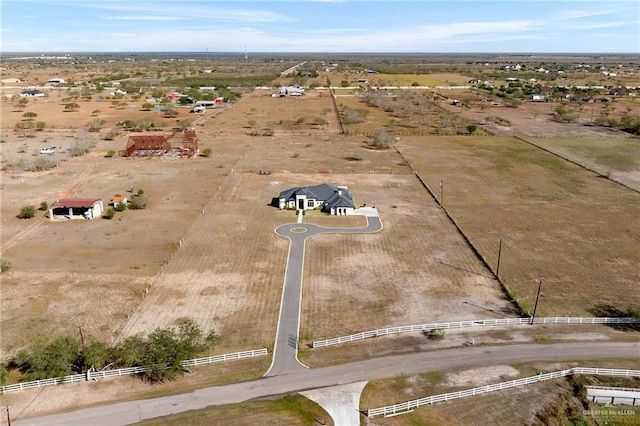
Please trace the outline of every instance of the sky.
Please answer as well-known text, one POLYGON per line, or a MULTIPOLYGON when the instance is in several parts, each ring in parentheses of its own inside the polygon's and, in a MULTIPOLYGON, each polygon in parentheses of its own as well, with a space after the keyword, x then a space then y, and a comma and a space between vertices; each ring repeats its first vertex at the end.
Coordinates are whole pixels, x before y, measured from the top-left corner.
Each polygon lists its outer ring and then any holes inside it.
POLYGON ((358 0, 236 1, 232 0, 182 1, 160 0, 0 0, 0 50, 5 53, 12 52, 64 53, 81 52, 317 52, 374 53, 378 52, 437 53, 640 53, 640 0, 501 0, 485 1, 463 0, 362 1, 358 0))

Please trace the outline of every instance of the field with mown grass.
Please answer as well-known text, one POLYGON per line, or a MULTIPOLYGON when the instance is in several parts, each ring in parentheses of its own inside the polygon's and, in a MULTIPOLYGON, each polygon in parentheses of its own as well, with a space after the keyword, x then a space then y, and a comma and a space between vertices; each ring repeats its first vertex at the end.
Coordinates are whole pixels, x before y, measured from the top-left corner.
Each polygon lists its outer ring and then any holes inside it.
POLYGON ((515 138, 404 138, 398 149, 441 201, 495 273, 500 239, 503 243, 499 274, 510 292, 525 313, 532 311, 539 279, 544 278, 538 315, 556 316, 601 314, 604 306, 614 306, 623 313, 640 303, 637 284, 640 280, 640 252, 636 249, 640 236, 640 194, 515 138))

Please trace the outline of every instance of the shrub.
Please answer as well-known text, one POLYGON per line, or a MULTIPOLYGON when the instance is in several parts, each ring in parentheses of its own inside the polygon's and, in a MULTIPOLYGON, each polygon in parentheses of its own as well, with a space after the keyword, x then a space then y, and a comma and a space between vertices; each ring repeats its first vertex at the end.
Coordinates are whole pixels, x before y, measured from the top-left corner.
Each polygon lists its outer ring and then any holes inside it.
POLYGON ((148 201, 147 198, 140 194, 135 194, 129 201, 128 209, 136 210, 145 209, 148 201))
POLYGON ((115 209, 110 207, 106 209, 103 215, 103 217, 110 220, 111 219, 115 216, 115 209))
POLYGON ((55 167, 57 167, 58 163, 54 158, 41 156, 35 159, 27 168, 28 171, 44 171, 49 170, 55 167))
POLYGON ((204 157, 208 157, 212 154, 212 150, 209 148, 207 148, 203 150, 201 154, 204 157))
POLYGON ((322 117, 317 117, 313 119, 313 124, 317 125, 324 126, 328 125, 328 121, 322 117))
POLYGON ((179 113, 177 111, 173 109, 169 109, 169 110, 164 111, 164 117, 171 118, 177 117, 179 113))
POLYGON ((439 328, 437 329, 432 329, 428 331, 425 331, 425 335, 426 335, 428 339, 432 339, 433 340, 438 339, 442 339, 444 336, 444 329, 439 328))
POLYGON ((120 134, 115 130, 112 130, 108 132, 104 137, 105 140, 112 140, 120 134))
POLYGON ((107 151, 107 152, 105 156, 109 158, 111 158, 115 156, 117 155, 115 154, 117 154, 115 150, 111 150, 107 151))
POLYGON ((367 145, 373 148, 378 149, 387 149, 395 144, 395 138, 384 130, 379 130, 373 137, 367 141, 367 145))
POLYGON ((21 219, 29 219, 35 217, 36 213, 36 208, 32 205, 28 205, 22 207, 17 217, 21 219))
POLYGON ((73 157, 78 157, 83 155, 90 151, 91 148, 95 147, 96 143, 94 142, 96 141, 85 140, 81 141, 76 141, 68 150, 69 154, 73 157))
POLYGON ((65 105, 64 110, 65 111, 74 112, 72 111, 77 111, 80 107, 81 106, 77 103, 73 102, 65 105))
POLYGON ((368 110, 364 109, 359 109, 345 108, 344 113, 345 118, 344 119, 344 123, 351 124, 360 123, 365 121, 368 114, 368 110))
POLYGON ((38 210, 43 211, 47 211, 49 207, 47 202, 46 201, 42 201, 39 206, 38 210))
POLYGON ((3 272, 5 272, 11 269, 12 265, 10 261, 6 259, 2 258, 0 258, 0 273, 3 272))
POLYGON ((87 130, 90 132, 100 132, 106 122, 105 120, 96 118, 88 123, 87 126, 87 130))

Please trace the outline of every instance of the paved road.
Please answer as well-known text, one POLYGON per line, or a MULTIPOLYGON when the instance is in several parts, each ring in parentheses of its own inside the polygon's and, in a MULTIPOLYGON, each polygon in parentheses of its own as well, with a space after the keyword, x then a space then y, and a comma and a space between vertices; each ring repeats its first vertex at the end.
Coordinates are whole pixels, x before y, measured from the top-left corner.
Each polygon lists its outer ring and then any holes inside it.
POLYGON ((272 376, 294 373, 306 368, 297 358, 297 350, 302 291, 305 244, 307 239, 321 234, 332 233, 372 233, 382 230, 382 224, 380 218, 376 216, 367 216, 367 226, 363 228, 326 228, 311 224, 302 224, 296 223, 279 226, 275 231, 278 235, 288 238, 290 242, 280 311, 272 364, 265 376, 272 376))
MULTIPOLYGON (((556 362, 572 360, 590 360, 640 357, 640 343, 589 342, 585 343, 570 343, 467 347, 379 358, 353 363, 314 369, 301 369, 295 373, 263 378, 251 381, 206 388, 179 394, 84 409, 73 412, 23 420, 13 418, 13 426, 49 426, 98 425, 103 426, 131 424, 147 419, 215 406, 241 402, 253 399, 369 380, 459 368, 470 368, 482 366, 511 364, 515 362, 542 361, 556 362)), ((581 361, 581 366, 590 367, 589 361, 581 361)))

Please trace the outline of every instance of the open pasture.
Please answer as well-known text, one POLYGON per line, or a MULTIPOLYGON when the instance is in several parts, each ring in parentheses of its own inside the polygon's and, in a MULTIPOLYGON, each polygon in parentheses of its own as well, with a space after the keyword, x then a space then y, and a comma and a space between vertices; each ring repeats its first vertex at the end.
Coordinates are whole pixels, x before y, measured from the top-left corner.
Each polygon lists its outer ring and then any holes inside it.
POLYGON ((308 90, 304 96, 296 97, 271 97, 272 93, 279 93, 279 89, 271 90, 256 90, 246 95, 236 104, 214 119, 211 128, 215 130, 215 135, 223 137, 258 134, 264 134, 268 130, 272 130, 272 135, 294 135, 321 136, 327 134, 338 134, 339 128, 336 117, 333 111, 331 98, 328 90, 308 90))
MULTIPOLYGON (((372 136, 381 129, 394 136, 415 135, 445 135, 468 134, 468 126, 475 122, 463 117, 458 110, 442 108, 451 101, 437 99, 441 96, 453 96, 448 90, 442 95, 436 95, 430 90, 426 89, 404 90, 396 90, 392 89, 374 94, 350 96, 337 96, 337 104, 347 133, 372 136), (371 101, 366 101, 365 96, 369 96, 371 101)), ((486 134, 482 128, 474 126, 475 135, 486 134)))
POLYGON ((527 138, 527 140, 541 147, 573 161, 625 185, 640 191, 640 144, 637 139, 620 136, 619 137, 595 138, 566 138, 562 137, 552 138, 527 138))
POLYGON ((612 305, 623 313, 640 302, 637 289, 640 254, 637 249, 640 209, 640 196, 635 192, 516 139, 498 138, 404 138, 399 149, 444 205, 492 268, 496 270, 500 238, 504 241, 500 267, 500 276, 524 312, 532 312, 539 279, 544 278, 538 315, 586 315, 601 314, 602 305, 612 305))

